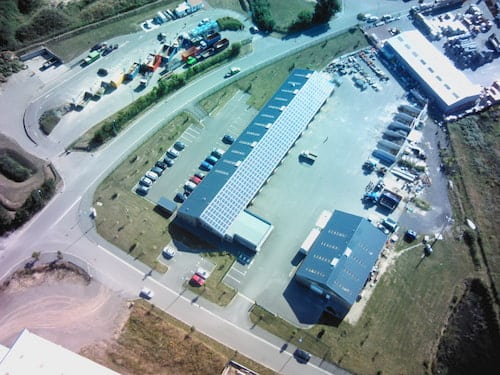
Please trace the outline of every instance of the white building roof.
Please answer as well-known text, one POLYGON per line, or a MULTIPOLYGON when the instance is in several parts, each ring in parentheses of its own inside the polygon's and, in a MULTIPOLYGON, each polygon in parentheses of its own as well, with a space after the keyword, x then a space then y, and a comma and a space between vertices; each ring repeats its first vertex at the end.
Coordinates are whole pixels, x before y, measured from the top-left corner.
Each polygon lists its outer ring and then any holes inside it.
POLYGON ((0 358, 0 374, 17 375, 90 375, 118 375, 118 373, 96 363, 61 346, 51 342, 24 329, 8 352, 0 358))
POLYGON ((394 50, 429 87, 440 100, 449 108, 459 105, 465 102, 475 100, 479 95, 481 90, 480 86, 471 83, 464 73, 457 69, 448 58, 444 55, 418 31, 408 31, 386 40, 394 50))

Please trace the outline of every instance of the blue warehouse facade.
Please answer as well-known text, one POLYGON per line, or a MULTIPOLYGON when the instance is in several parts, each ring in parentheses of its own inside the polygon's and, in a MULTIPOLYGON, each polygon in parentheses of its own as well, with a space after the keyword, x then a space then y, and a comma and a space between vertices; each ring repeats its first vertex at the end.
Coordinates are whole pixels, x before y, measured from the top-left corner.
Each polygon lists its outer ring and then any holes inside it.
POLYGON ((356 301, 377 261, 387 239, 386 235, 367 220, 361 217, 341 211, 335 211, 312 245, 295 275, 297 281, 324 298, 327 303, 327 309, 332 310, 337 317, 342 318, 347 314, 351 307, 356 301))
POLYGON ((178 211, 176 219, 182 226, 199 236, 201 230, 222 241, 239 244, 252 251, 258 251, 273 228, 272 224, 248 211, 247 208, 264 184, 331 94, 335 88, 328 75, 304 69, 295 69, 251 122, 219 160, 213 168, 182 205, 178 211))

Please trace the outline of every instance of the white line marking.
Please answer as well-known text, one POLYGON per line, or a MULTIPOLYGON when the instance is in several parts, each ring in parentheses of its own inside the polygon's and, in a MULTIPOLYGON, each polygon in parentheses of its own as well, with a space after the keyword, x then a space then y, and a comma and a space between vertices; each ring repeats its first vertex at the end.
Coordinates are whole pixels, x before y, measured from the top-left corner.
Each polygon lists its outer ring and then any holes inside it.
POLYGON ((55 226, 62 220, 63 220, 70 210, 77 204, 78 204, 82 197, 83 196, 79 196, 63 214, 51 225, 49 229, 51 229, 55 226))

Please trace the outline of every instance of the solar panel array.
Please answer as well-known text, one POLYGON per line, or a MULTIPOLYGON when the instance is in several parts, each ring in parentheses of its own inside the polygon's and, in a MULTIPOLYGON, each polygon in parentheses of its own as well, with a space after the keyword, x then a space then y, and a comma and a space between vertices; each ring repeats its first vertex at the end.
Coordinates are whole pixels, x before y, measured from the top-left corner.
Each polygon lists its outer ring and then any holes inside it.
MULTIPOLYGON (((262 117, 269 118, 267 122, 273 123, 248 155, 241 163, 236 170, 207 206, 200 216, 201 221, 214 232, 223 236, 239 214, 249 203, 312 119, 332 92, 334 87, 327 77, 321 73, 312 72, 303 87, 295 92, 295 96, 286 107, 277 107, 275 101, 271 101, 267 108, 263 109, 255 121, 263 121, 262 117)), ((294 87, 293 74, 288 79, 290 85, 294 87)))

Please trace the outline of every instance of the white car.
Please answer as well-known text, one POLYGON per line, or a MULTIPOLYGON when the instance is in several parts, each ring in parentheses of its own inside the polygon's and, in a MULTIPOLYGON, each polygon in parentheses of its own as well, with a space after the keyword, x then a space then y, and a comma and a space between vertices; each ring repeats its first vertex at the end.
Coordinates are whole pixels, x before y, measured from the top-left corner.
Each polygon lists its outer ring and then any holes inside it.
POLYGON ((165 258, 170 259, 174 257, 175 255, 175 250, 172 248, 168 246, 167 246, 163 248, 162 253, 162 254, 165 258))
POLYGON ((151 171, 149 171, 145 173, 145 177, 149 178, 150 180, 154 182, 159 178, 158 174, 155 173, 151 171))
POLYGON ((139 294, 140 296, 141 297, 148 300, 152 298, 154 296, 154 292, 148 288, 144 287, 145 288, 142 288, 139 294))
POLYGON ((203 279, 207 279, 210 275, 209 271, 208 271, 201 267, 198 267, 198 268, 195 273, 197 275, 203 278, 203 279))

